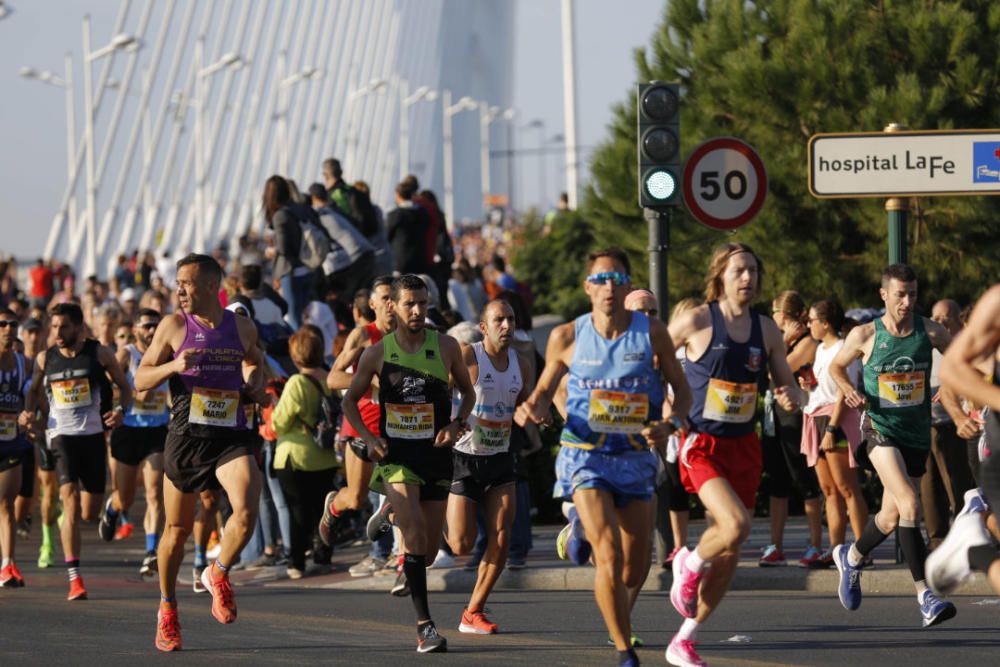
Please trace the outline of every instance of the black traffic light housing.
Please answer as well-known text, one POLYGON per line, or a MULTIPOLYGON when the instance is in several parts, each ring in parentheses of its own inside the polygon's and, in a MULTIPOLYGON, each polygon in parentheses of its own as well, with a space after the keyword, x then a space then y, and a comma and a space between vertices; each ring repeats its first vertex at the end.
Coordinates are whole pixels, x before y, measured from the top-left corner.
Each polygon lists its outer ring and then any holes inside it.
POLYGON ((637 84, 638 167, 639 207, 658 209, 678 205, 681 201, 680 193, 682 172, 680 150, 680 101, 679 84, 655 82, 637 84))

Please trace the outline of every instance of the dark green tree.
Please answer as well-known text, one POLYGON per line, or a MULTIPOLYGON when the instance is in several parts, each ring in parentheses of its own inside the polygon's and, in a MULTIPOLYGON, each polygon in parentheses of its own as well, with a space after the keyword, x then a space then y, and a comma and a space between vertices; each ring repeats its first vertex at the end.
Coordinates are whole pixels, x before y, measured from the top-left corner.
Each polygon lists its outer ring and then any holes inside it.
MULTIPOLYGON (((807 140, 818 132, 878 131, 893 121, 915 130, 990 128, 1000 125, 998 78, 1000 70, 1000 5, 986 0, 943 1, 779 0, 755 2, 740 0, 671 0, 651 45, 636 52, 636 81, 679 81, 682 85, 682 149, 686 155, 708 137, 737 136, 755 147, 765 161, 770 183, 768 199, 758 218, 730 235, 701 227, 680 207, 675 211, 669 262, 671 301, 701 291, 704 270, 713 246, 726 239, 748 242, 761 254, 766 266, 765 296, 795 288, 811 299, 834 294, 847 305, 876 304, 878 276, 886 261, 886 216, 883 199, 817 200, 809 194, 807 184, 807 140)), ((919 270, 923 303, 946 295, 967 302, 997 279, 996 261, 1000 247, 1000 200, 990 197, 913 199, 908 230, 911 263, 919 270)), ((614 113, 608 137, 592 156, 591 179, 580 213, 592 226, 594 245, 619 244, 631 253, 639 281, 645 282, 647 233, 636 196, 636 113, 633 87, 628 87, 614 113)))

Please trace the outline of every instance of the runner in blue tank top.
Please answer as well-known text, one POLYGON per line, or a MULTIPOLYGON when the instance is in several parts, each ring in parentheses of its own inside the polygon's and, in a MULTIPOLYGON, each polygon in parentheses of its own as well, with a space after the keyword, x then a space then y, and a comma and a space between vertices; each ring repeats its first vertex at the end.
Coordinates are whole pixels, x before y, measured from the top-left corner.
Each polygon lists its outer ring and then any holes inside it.
POLYGON ((761 448, 756 432, 756 409, 758 393, 767 385, 768 370, 774 380, 776 399, 789 412, 806 401, 788 365, 782 335, 774 321, 753 312, 751 307, 759 295, 763 266, 753 250, 745 244, 729 243, 717 248, 710 262, 706 280, 706 304, 685 312, 669 324, 673 345, 686 350, 685 372, 692 388, 693 404, 689 417, 691 431, 683 441, 679 455, 681 478, 689 492, 697 494, 713 519, 694 550, 681 549, 673 559, 672 605, 686 619, 667 649, 667 661, 674 665, 704 664, 693 648, 698 629, 719 605, 737 568, 741 544, 749 537, 752 508, 761 472, 761 448))
POLYGON ((690 393, 663 322, 624 309, 624 299, 631 289, 629 259, 622 249, 610 248, 591 253, 584 288, 592 303, 592 313, 553 329, 547 346, 545 367, 534 392, 518 409, 515 418, 519 424, 549 422, 550 408, 562 376, 568 372, 567 419, 556 464, 557 479, 554 496, 575 503, 570 513, 572 542, 583 543, 583 535, 594 536, 593 552, 597 573, 594 593, 622 665, 639 664, 632 644, 630 610, 649 572, 657 459, 650 447, 664 448, 671 433, 686 428, 685 418, 690 402, 690 393), (669 383, 675 394, 673 407, 665 400, 664 383, 669 383))
POLYGON ((261 368, 264 362, 258 343, 254 322, 222 308, 218 295, 224 272, 211 256, 191 254, 177 262, 177 293, 181 310, 162 319, 134 377, 137 392, 149 392, 169 381, 171 413, 164 453, 164 504, 166 524, 158 552, 161 597, 155 644, 160 651, 180 650, 182 646, 175 594, 177 574, 184 556, 184 544, 193 527, 197 491, 224 489, 234 512, 226 523, 220 554, 214 564, 203 571, 201 580, 213 597, 212 614, 221 623, 232 623, 238 614, 227 573, 250 538, 256 524, 262 480, 253 452, 252 432, 247 429, 242 403, 246 399, 265 406, 271 402, 263 387, 261 368))
MULTIPOLYGON (((146 554, 140 567, 140 576, 154 576, 158 567, 156 550, 158 546, 162 521, 162 500, 163 454, 169 418, 167 382, 152 390, 136 393, 134 401, 125 411, 123 425, 111 433, 111 454, 115 461, 115 490, 108 500, 99 525, 99 534, 106 542, 114 538, 118 516, 130 509, 135 497, 137 473, 142 466, 146 505, 144 520, 146 554)), ((135 374, 144 354, 152 342, 154 333, 161 319, 159 312, 149 309, 141 309, 132 330, 136 342, 122 347, 116 355, 134 389, 135 374)))

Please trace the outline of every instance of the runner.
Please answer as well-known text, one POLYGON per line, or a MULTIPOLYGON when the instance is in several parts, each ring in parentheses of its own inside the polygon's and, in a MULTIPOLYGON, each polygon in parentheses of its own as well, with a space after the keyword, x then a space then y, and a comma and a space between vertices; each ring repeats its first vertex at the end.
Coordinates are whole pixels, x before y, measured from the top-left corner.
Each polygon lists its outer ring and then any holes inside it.
POLYGON ((664 448, 671 432, 687 428, 683 417, 690 404, 690 393, 664 325, 658 320, 624 309, 624 299, 631 289, 629 257, 619 248, 607 248, 590 254, 584 288, 591 301, 593 311, 553 330, 548 341, 545 367, 533 393, 516 411, 518 424, 549 422, 550 408, 562 376, 569 373, 566 407, 567 417, 557 461, 554 496, 574 503, 570 516, 573 534, 570 541, 592 550, 596 567, 595 597, 622 665, 639 665, 633 645, 630 611, 649 572, 657 457, 650 447, 664 448), (669 383, 676 395, 673 410, 665 398, 664 383, 669 383), (659 361, 659 371, 654 367, 654 355, 659 361))
MULTIPOLYGON (((47 415, 41 411, 48 407, 45 401, 36 402, 36 413, 24 423, 33 423, 37 425, 31 437, 34 443, 34 451, 28 455, 33 466, 35 457, 37 458, 42 539, 40 544, 37 565, 41 570, 52 566, 53 560, 53 534, 57 533, 58 528, 56 524, 59 511, 59 486, 56 471, 56 454, 48 445, 44 429, 41 425, 47 422, 47 415)), ((49 327, 42 327, 41 322, 35 320, 30 327, 25 324, 25 356, 33 360, 54 341, 49 327)), ((25 388, 25 397, 30 393, 31 378, 25 388)), ((24 486, 29 485, 26 479, 24 486)))
POLYGON ((469 418, 470 430, 456 443, 453 458, 454 471, 447 511, 448 543, 457 556, 472 552, 478 534, 477 511, 481 507, 485 514, 487 548, 479 564, 477 581, 461 619, 459 631, 473 634, 495 634, 499 627, 487 618, 484 610, 487 598, 503 570, 509 549, 516 502, 516 479, 513 454, 510 450, 512 420, 516 405, 527 397, 532 387, 530 367, 512 347, 515 324, 514 311, 507 302, 494 299, 483 308, 479 326, 484 336, 483 341, 462 347, 462 355, 475 388, 475 406, 469 418))
MULTIPOLYGON (((882 275, 880 294, 885 304, 885 315, 853 329, 829 367, 848 407, 866 409, 861 425, 863 441, 855 454, 861 463, 875 470, 884 486, 881 510, 870 518, 861 536, 855 543, 836 546, 832 555, 840 573, 839 598, 845 609, 856 610, 861 604, 860 566, 862 561, 898 527, 898 542, 915 584, 923 627, 937 625, 955 616, 957 609, 949 602, 940 600, 926 585, 924 573, 926 546, 919 525, 919 489, 930 446, 931 420, 929 383, 933 348, 943 352, 952 339, 947 330, 932 320, 916 315, 918 282, 915 271, 907 265, 896 264, 888 266, 882 275), (851 383, 847 370, 852 361, 860 357, 863 364, 863 394, 851 383)), ((961 411, 952 393, 941 391, 941 402, 957 422, 961 411)))
POLYGON ((749 245, 729 242, 716 249, 709 264, 705 290, 706 303, 680 315, 669 324, 673 345, 686 350, 685 370, 694 398, 689 417, 691 431, 684 440, 679 456, 682 481, 689 492, 696 493, 710 515, 708 527, 693 550, 683 547, 672 561, 671 603, 686 620, 668 646, 666 657, 670 665, 695 666, 704 664, 694 647, 698 629, 719 606, 735 573, 742 543, 749 537, 752 511, 762 469, 762 451, 755 424, 758 395, 767 385, 768 370, 773 381, 775 401, 789 412, 806 402, 786 360, 784 337, 774 321, 755 313, 751 307, 760 294, 764 266, 749 245))
MULTIPOLYGON (((349 518, 343 513, 359 511, 367 498, 369 481, 374 467, 368 456, 365 442, 345 418, 340 435, 348 442, 344 453, 347 484, 338 491, 328 494, 318 532, 322 541, 329 547, 334 540, 333 536, 340 532, 337 525, 349 518)), ((391 295, 393 277, 381 276, 375 279, 368 302, 375 315, 374 322, 356 328, 350 333, 327 378, 327 384, 331 390, 344 390, 349 388, 359 360, 364 351, 377 343, 386 335, 395 329, 396 317, 391 295)), ((369 387, 358 403, 359 411, 369 431, 378 436, 380 415, 377 387, 369 387)), ((353 576, 356 566, 359 574, 372 574, 384 565, 378 551, 377 543, 373 542, 371 554, 350 569, 353 576)))
POLYGON ((428 609, 426 574, 426 554, 440 542, 452 473, 451 447, 468 428, 466 420, 474 405, 475 396, 459 345, 454 339, 425 327, 428 299, 427 287, 418 276, 407 273, 393 283, 391 292, 398 328, 364 352, 343 402, 344 415, 366 444, 368 457, 377 462, 370 486, 387 495, 403 537, 406 550, 403 564, 417 618, 417 652, 446 652, 448 643, 437 631, 428 609), (359 401, 368 391, 376 374, 379 381, 380 435, 375 435, 366 425, 359 408, 359 401), (457 416, 449 422, 451 406, 449 375, 462 396, 457 416))
MULTIPOLYGON (((940 375, 943 386, 978 404, 986 406, 984 442, 981 448, 980 487, 990 508, 1000 507, 1000 397, 1000 284, 996 284, 986 292, 973 309, 968 325, 945 355, 940 375), (982 360, 990 360, 992 368, 985 378, 979 367, 982 360)), ((980 503, 967 502, 965 511, 955 519, 945 541, 927 557, 926 568, 927 582, 931 589, 947 595, 973 571, 984 572, 994 590, 1000 595, 1000 550, 994 545, 984 524, 987 508, 980 503)), ((960 429, 964 423, 955 420, 960 429)))
POLYGON ((132 403, 132 388, 111 350, 86 337, 82 310, 75 303, 63 303, 53 307, 51 321, 56 344, 38 355, 24 411, 21 416, 22 427, 30 424, 43 394, 48 399, 49 415, 46 435, 56 455, 56 468, 63 507, 63 519, 60 531, 64 556, 70 583, 69 600, 87 600, 87 591, 79 574, 81 549, 80 520, 92 521, 98 518, 106 483, 106 448, 104 430, 120 426, 124 410, 132 403), (111 409, 112 390, 107 375, 119 387, 121 407, 111 409))
MULTIPOLYGON (((135 497, 138 472, 141 466, 144 483, 146 507, 144 521, 146 553, 139 571, 142 576, 153 576, 157 571, 157 550, 162 520, 162 504, 163 451, 169 414, 167 403, 167 382, 150 391, 135 393, 135 402, 125 411, 124 424, 111 433, 111 454, 117 463, 115 471, 116 489, 108 499, 98 527, 100 537, 107 542, 114 539, 118 517, 131 507, 135 497)), ((127 344, 118 351, 117 358, 122 368, 126 368, 129 381, 134 386, 135 373, 144 354, 152 342, 154 333, 161 319, 160 313, 149 309, 142 309, 132 330, 136 342, 127 344)))
POLYGON ((175 593, 177 576, 184 554, 184 544, 193 527, 195 507, 199 491, 224 489, 233 510, 226 527, 218 559, 201 573, 201 581, 213 597, 212 614, 221 624, 236 621, 237 610, 228 573, 251 535, 257 516, 261 483, 260 472, 253 455, 252 433, 246 427, 246 412, 242 406, 247 400, 267 404, 259 367, 263 362, 257 343, 254 322, 223 309, 217 295, 224 275, 217 262, 207 255, 191 254, 177 262, 177 289, 180 311, 162 319, 136 373, 135 384, 138 391, 150 391, 169 380, 171 413, 164 453, 164 500, 166 524, 158 552, 161 597, 155 645, 161 651, 181 650, 182 645, 175 593))
POLYGON ((15 500, 22 485, 22 466, 30 466, 33 473, 33 458, 26 460, 25 454, 33 456, 33 448, 26 429, 19 427, 18 420, 24 407, 25 395, 25 386, 31 376, 31 360, 13 349, 17 339, 18 323, 15 314, 7 308, 0 308, 0 557, 0 587, 13 588, 24 586, 24 580, 15 563, 15 544, 17 535, 15 516, 15 500))

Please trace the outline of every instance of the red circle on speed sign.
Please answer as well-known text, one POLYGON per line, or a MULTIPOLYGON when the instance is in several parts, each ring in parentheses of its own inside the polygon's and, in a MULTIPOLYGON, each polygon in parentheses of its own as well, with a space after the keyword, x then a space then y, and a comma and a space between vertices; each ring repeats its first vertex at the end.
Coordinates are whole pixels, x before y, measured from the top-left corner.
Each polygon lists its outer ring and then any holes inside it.
POLYGON ((695 219, 708 227, 719 230, 731 230, 746 224, 760 211, 767 193, 767 174, 762 160, 753 148, 741 140, 729 136, 707 140, 695 149, 685 163, 682 186, 685 204, 695 219))

